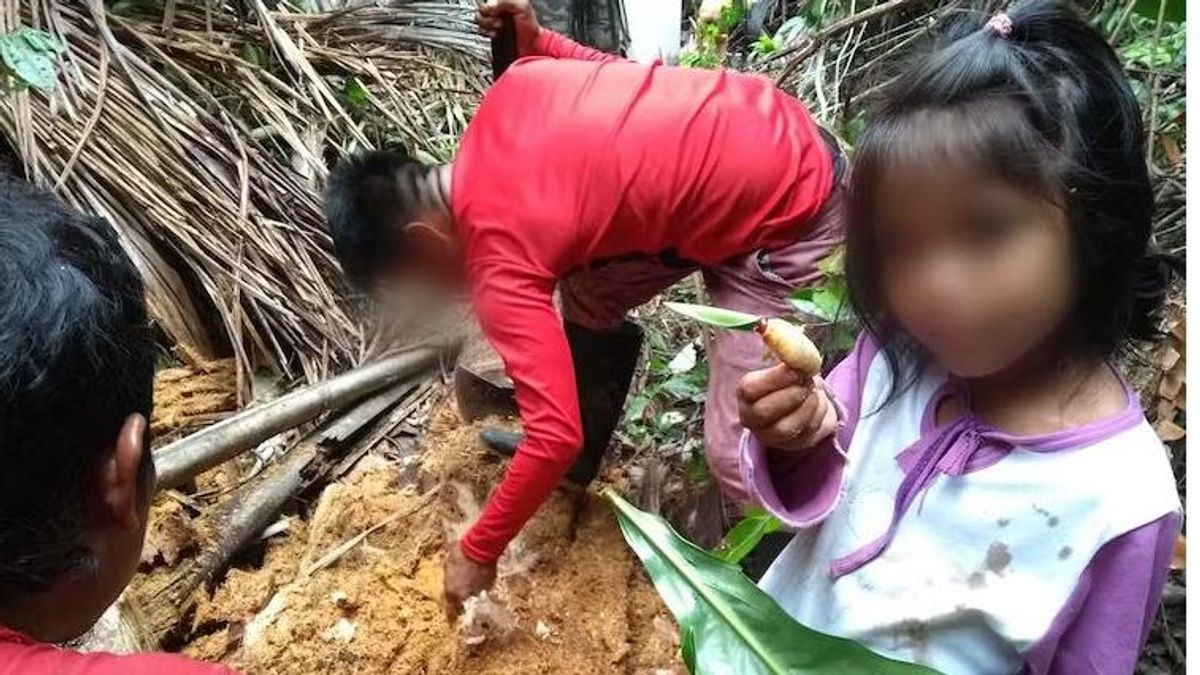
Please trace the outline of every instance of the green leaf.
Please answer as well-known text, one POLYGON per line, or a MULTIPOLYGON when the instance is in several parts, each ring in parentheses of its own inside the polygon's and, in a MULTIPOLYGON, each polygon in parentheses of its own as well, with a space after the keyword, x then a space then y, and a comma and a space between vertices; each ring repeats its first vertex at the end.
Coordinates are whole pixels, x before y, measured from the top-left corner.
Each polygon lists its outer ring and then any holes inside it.
POLYGON ((65 46, 59 38, 46 32, 37 29, 29 28, 22 28, 14 34, 22 38, 32 50, 49 54, 59 54, 65 51, 65 46))
POLYGON ((761 541, 766 535, 779 531, 782 527, 782 523, 777 519, 762 509, 748 509, 745 517, 736 524, 725 536, 719 547, 713 552, 715 556, 727 562, 737 564, 756 548, 761 541))
POLYGON ((243 44, 240 50, 240 55, 242 59, 260 68, 265 69, 270 67, 270 56, 268 50, 261 44, 252 42, 248 42, 243 44))
POLYGON ((0 36, 0 56, 7 70, 22 83, 45 90, 52 89, 57 81, 57 52, 53 50, 48 51, 31 46, 23 31, 0 36))
POLYGON ((802 289, 790 296, 789 301, 801 312, 812 315, 829 322, 835 322, 845 318, 848 313, 844 284, 838 283, 829 283, 816 287, 802 289))
POLYGON ((750 330, 761 320, 759 316, 736 311, 689 303, 665 302, 664 306, 680 314, 717 328, 750 330))
POLYGON ((751 44, 752 52, 759 56, 767 56, 773 54, 778 51, 779 46, 775 38, 767 34, 762 34, 751 44))
POLYGON ((343 90, 343 92, 346 97, 347 101, 352 107, 360 109, 370 106, 370 95, 366 88, 358 78, 353 76, 346 79, 343 90))
POLYGON ((1165 1, 1166 5, 1164 13, 1164 20, 1174 22, 1184 22, 1186 13, 1185 4, 1185 0, 1137 0, 1134 6, 1134 11, 1141 16, 1157 21, 1160 10, 1160 3, 1165 1))
POLYGON ((924 667, 885 658, 852 641, 817 632, 796 622, 772 599, 739 571, 737 566, 719 559, 683 539, 660 517, 639 511, 608 487, 602 494, 613 506, 625 539, 643 562, 657 590, 680 625, 685 659, 693 673, 735 673, 741 675, 928 675, 936 672, 924 667))

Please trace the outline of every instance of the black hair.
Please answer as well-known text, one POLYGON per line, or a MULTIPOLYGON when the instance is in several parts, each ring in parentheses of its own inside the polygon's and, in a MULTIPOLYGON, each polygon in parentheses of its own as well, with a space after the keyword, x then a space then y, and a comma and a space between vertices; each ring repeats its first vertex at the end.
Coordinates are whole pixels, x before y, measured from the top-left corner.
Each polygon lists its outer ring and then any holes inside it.
MULTIPOLYGON (((151 414, 155 348, 149 327, 142 282, 108 222, 70 210, 52 194, 11 177, 0 177, 0 361, 0 592, 35 592, 43 590, 64 573, 91 560, 90 553, 79 540, 93 494, 89 482, 100 463, 110 457, 125 419, 133 413, 151 414)), ((141 469, 141 486, 148 488, 154 475, 148 446, 141 469)))
POLYGON ((1070 4, 1057 0, 1029 0, 1014 4, 1003 17, 989 23, 990 16, 975 12, 958 13, 934 31, 933 48, 919 57, 883 91, 872 120, 857 146, 847 240, 847 274, 851 299, 864 325, 885 351, 891 365, 895 393, 920 372, 920 365, 905 372, 902 364, 921 364, 927 356, 887 315, 877 271, 872 229, 871 195, 886 166, 910 146, 934 142, 980 163, 996 176, 1044 196, 1062 207, 1071 229, 1076 271, 1074 304, 1063 328, 1074 354, 1109 358, 1132 341, 1157 335, 1158 315, 1170 277, 1165 258, 1149 250, 1154 201, 1145 154, 1142 118, 1135 95, 1112 47, 1070 4))
POLYGON ((411 157, 403 151, 370 151, 348 159, 338 166, 330 177, 325 196, 325 212, 332 231, 336 254, 352 285, 362 288, 368 287, 397 251, 395 241, 389 234, 393 226, 410 222, 427 206, 423 194, 423 186, 435 168, 411 157))

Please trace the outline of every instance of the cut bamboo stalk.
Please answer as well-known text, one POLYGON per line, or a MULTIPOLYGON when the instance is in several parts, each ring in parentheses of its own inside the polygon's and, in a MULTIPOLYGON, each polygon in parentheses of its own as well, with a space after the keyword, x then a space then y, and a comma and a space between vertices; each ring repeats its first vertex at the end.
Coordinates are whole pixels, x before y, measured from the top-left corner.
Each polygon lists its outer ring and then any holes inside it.
POLYGON ((362 433, 389 410, 413 395, 413 382, 406 380, 365 399, 344 414, 330 421, 295 445, 283 458, 240 487, 226 500, 205 516, 202 530, 213 533, 213 539, 204 545, 199 555, 188 561, 166 583, 140 591, 138 601, 145 613, 148 638, 156 645, 172 631, 192 605, 195 591, 225 567, 232 556, 269 526, 291 498, 309 486, 323 481, 330 470, 337 465, 342 452, 354 450, 358 442, 374 443, 373 435, 362 433))
POLYGON ((222 463, 272 437, 313 419, 326 412, 342 408, 354 401, 399 381, 431 368, 448 348, 456 346, 457 340, 444 343, 417 347, 362 367, 326 381, 299 389, 268 403, 247 410, 164 447, 154 453, 159 490, 178 487, 197 475, 222 463))

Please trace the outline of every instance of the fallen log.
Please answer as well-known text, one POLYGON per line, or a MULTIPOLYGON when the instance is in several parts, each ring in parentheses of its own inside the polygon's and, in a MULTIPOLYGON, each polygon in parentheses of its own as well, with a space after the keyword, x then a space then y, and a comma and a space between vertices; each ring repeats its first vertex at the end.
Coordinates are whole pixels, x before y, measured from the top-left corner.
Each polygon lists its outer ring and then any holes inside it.
POLYGON ((432 367, 443 353, 457 346, 457 340, 443 343, 416 347, 319 383, 298 389, 273 401, 247 410, 164 447, 154 453, 159 490, 178 487, 201 473, 222 463, 272 437, 313 419, 324 413, 342 408, 354 401, 432 367))
POLYGON ((291 498, 309 486, 322 482, 347 454, 354 454, 360 444, 377 442, 376 435, 367 431, 391 409, 405 407, 408 399, 425 395, 417 380, 408 379, 365 399, 345 413, 331 420, 292 447, 285 456, 233 492, 231 496, 204 516, 198 526, 199 531, 210 533, 211 539, 203 544, 199 555, 184 563, 169 579, 137 590, 136 603, 145 618, 146 642, 157 645, 173 631, 194 605, 195 591, 225 568, 232 556, 259 535, 276 517, 291 498))

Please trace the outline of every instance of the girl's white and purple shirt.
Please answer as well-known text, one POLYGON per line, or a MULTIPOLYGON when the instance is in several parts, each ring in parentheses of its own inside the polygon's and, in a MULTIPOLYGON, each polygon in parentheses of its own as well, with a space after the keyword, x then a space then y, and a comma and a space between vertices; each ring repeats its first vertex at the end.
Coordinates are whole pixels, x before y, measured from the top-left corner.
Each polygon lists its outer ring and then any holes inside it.
POLYGON ((809 627, 863 642, 885 656, 926 664, 947 674, 1131 674, 1159 603, 1181 518, 1181 508, 1166 453, 1131 390, 1127 409, 1110 419, 1062 432, 1036 436, 1015 436, 999 432, 968 412, 953 423, 936 425, 936 407, 949 396, 965 396, 965 388, 932 367, 886 406, 891 376, 885 358, 869 339, 862 339, 825 382, 839 403, 842 425, 831 443, 799 458, 764 448, 746 433, 742 446, 743 479, 754 499, 798 533, 761 580, 761 586, 791 615, 809 627), (847 463, 838 455, 846 447, 847 463))

